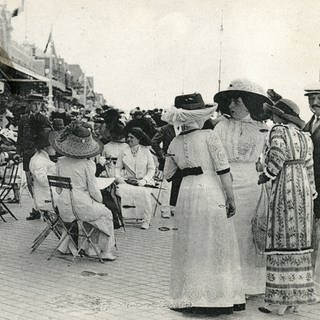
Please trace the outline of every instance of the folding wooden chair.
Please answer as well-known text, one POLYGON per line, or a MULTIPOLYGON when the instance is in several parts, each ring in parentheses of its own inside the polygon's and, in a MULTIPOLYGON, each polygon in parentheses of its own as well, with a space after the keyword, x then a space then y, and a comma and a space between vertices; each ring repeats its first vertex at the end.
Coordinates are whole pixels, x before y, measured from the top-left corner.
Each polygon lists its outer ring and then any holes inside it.
MULTIPOLYGON (((78 225, 79 235, 79 240, 84 237, 83 241, 79 241, 78 246, 76 246, 77 250, 76 254, 73 253, 74 257, 78 256, 82 256, 81 251, 82 253, 82 245, 86 240, 93 249, 97 255, 101 263, 105 263, 104 262, 98 249, 92 241, 91 236, 95 229, 96 228, 89 223, 81 220, 77 214, 74 208, 74 202, 72 189, 71 178, 67 177, 54 176, 48 175, 47 177, 48 179, 52 201, 52 205, 55 207, 53 194, 52 189, 54 187, 61 189, 68 190, 69 192, 70 201, 72 212, 78 225), (89 229, 86 228, 88 225, 89 229)), ((63 223, 66 228, 66 231, 60 239, 59 243, 49 257, 48 260, 53 256, 67 236, 74 242, 72 239, 71 231, 73 227, 72 224, 66 224, 64 221, 63 223), (66 225, 70 225, 67 228, 66 225)))
MULTIPOLYGON (((75 248, 77 247, 76 242, 73 238, 72 229, 73 225, 68 224, 63 222, 60 216, 57 208, 52 205, 52 210, 50 211, 44 210, 40 210, 41 213, 47 225, 39 235, 34 239, 32 246, 31 253, 35 251, 43 242, 47 238, 52 231, 60 241, 64 230, 70 238, 75 248)), ((51 192, 51 205, 52 203, 53 194, 51 192)), ((34 197, 35 202, 36 200, 36 195, 33 191, 34 197)), ((32 181, 33 186, 33 179, 32 174, 30 177, 32 181)))
POLYGON ((18 220, 16 217, 4 202, 9 194, 10 192, 14 190, 14 186, 16 182, 19 164, 18 162, 14 162, 10 163, 7 163, 5 167, 0 187, 0 207, 4 209, 0 211, 0 216, 3 221, 6 222, 6 221, 2 215, 9 214, 16 220, 18 220))
MULTIPOLYGON (((42 243, 48 236, 52 231, 60 241, 62 235, 61 230, 62 229, 64 224, 61 219, 59 215, 56 212, 52 211, 41 211, 44 219, 47 224, 47 225, 41 233, 37 236, 33 242, 32 246, 31 253, 35 251, 42 243)), ((67 232, 67 227, 66 230, 67 232)))

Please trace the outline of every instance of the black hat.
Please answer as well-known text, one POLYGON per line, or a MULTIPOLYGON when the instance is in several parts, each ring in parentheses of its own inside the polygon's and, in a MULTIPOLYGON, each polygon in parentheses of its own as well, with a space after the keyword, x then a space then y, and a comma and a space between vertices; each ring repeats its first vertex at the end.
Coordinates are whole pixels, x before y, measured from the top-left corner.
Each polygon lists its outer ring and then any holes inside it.
POLYGON ((299 117, 300 111, 298 105, 296 104, 292 101, 288 99, 284 99, 282 98, 277 102, 273 105, 270 105, 266 103, 262 106, 267 114, 275 114, 289 122, 296 124, 296 125, 302 129, 305 125, 305 122, 299 117))
POLYGON ((201 94, 197 93, 192 93, 194 94, 190 94, 177 96, 176 95, 174 105, 176 108, 180 108, 188 110, 193 110, 206 108, 203 100, 201 94))

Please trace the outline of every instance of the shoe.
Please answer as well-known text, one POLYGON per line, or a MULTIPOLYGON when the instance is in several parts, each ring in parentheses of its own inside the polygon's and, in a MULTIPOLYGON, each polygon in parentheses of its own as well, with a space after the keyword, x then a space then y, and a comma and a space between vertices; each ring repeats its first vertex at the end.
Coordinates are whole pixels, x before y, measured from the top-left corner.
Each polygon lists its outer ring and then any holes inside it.
POLYGON ((277 307, 279 308, 272 308, 272 306, 270 305, 266 305, 266 306, 257 308, 259 311, 265 313, 275 313, 280 316, 283 316, 285 313, 290 307, 291 306, 283 305, 277 307))
POLYGON ((162 212, 161 213, 161 217, 165 219, 169 219, 171 215, 170 212, 164 211, 162 212))
POLYGON ((277 314, 281 316, 285 314, 285 312, 291 307, 289 306, 283 305, 285 306, 280 306, 278 310, 277 309, 277 314))
POLYGON ((260 307, 257 309, 261 312, 266 313, 271 313, 272 311, 266 307, 260 307))
POLYGON ((288 313, 299 313, 299 306, 297 305, 295 306, 289 306, 287 309, 288 313))
POLYGON ((102 260, 105 261, 112 261, 116 260, 116 256, 115 256, 111 253, 107 253, 103 255, 102 256, 102 260))
POLYGON ((141 226, 141 229, 148 230, 150 226, 148 222, 143 222, 141 226))
POLYGON ((41 218, 41 213, 38 211, 32 211, 28 217, 26 217, 26 220, 30 221, 31 220, 36 220, 41 218))

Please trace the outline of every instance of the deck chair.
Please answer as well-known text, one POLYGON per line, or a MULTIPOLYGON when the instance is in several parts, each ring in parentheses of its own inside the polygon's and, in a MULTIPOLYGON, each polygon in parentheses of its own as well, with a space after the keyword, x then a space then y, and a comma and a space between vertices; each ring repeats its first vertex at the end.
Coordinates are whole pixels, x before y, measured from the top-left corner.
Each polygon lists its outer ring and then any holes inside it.
POLYGON ((6 221, 2 215, 9 214, 16 220, 18 220, 16 217, 8 207, 5 203, 4 203, 11 191, 13 192, 14 190, 14 186, 16 183, 17 176, 19 164, 18 162, 15 162, 11 163, 7 163, 4 170, 2 180, 0 186, 0 205, 4 210, 0 210, 0 216, 3 221, 6 222, 6 221))
MULTIPOLYGON (((47 177, 48 179, 52 202, 52 204, 55 208, 53 193, 52 188, 55 187, 59 189, 63 189, 69 192, 71 208, 76 222, 78 226, 79 234, 79 242, 77 246, 77 252, 73 254, 74 258, 78 256, 82 256, 81 251, 82 253, 82 244, 86 241, 88 242, 89 246, 91 246, 97 255, 101 263, 105 263, 104 262, 98 249, 91 239, 91 236, 95 229, 96 228, 89 223, 81 220, 77 214, 74 208, 74 202, 72 189, 71 178, 67 177, 54 176, 48 175, 47 177), (81 238, 85 238, 82 240, 81 242, 81 238)), ((66 227, 66 231, 60 239, 59 243, 49 257, 48 260, 55 254, 59 247, 66 237, 69 237, 73 242, 72 237, 71 231, 74 227, 71 222, 68 227, 64 221, 63 223, 66 227)))

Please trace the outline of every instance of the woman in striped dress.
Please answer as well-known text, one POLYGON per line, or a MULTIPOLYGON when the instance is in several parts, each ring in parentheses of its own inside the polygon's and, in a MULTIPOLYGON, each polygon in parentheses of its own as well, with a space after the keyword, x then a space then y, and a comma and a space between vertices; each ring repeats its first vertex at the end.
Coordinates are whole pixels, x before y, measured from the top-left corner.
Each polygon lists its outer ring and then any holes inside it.
POLYGON ((282 99, 272 106, 268 105, 264 106, 270 114, 275 125, 270 131, 268 139, 264 172, 259 177, 259 184, 272 180, 272 188, 269 205, 269 211, 267 223, 266 248, 267 261, 266 286, 265 298, 266 306, 259 308, 259 310, 266 313, 275 312, 281 315, 288 311, 297 311, 298 305, 314 302, 314 289, 311 256, 311 236, 313 216, 313 198, 317 196, 314 183, 313 164, 313 146, 309 134, 300 130, 305 126, 299 115, 299 108, 293 101, 282 99))

